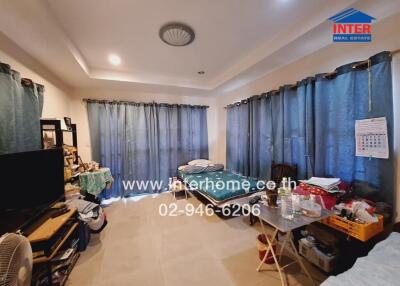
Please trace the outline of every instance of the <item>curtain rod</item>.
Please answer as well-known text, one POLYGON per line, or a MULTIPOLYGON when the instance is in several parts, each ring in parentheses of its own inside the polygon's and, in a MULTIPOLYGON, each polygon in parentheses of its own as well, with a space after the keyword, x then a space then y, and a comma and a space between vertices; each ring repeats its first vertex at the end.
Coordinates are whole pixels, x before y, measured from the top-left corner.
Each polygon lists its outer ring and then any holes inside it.
POLYGON ((391 55, 392 55, 396 54, 400 52, 400 49, 396 49, 398 50, 391 51, 391 55))
POLYGON ((34 82, 32 79, 28 78, 21 78, 21 73, 11 68, 11 65, 4 63, 0 61, 0 72, 3 73, 10 75, 13 79, 14 80, 18 82, 22 85, 26 87, 30 87, 35 88, 39 90, 44 91, 45 88, 44 85, 34 82))
POLYGON ((100 103, 117 104, 136 105, 150 105, 169 106, 187 107, 204 108, 209 108, 209 106, 204 105, 200 105, 180 104, 176 104, 162 103, 158 103, 154 101, 152 102, 137 102, 129 101, 105 100, 89 99, 85 98, 81 100, 84 102, 95 103, 100 103))
MULTIPOLYGON (((355 63, 351 68, 355 69, 364 65, 368 65, 369 68, 371 64, 371 62, 372 61, 369 59, 355 63)), ((243 103, 247 103, 248 99, 244 99, 244 100, 230 104, 224 107, 224 109, 227 109, 228 107, 237 106, 243 103)), ((335 70, 334 71, 326 73, 322 76, 325 78, 329 78, 336 75, 339 71, 335 70)), ((273 90, 271 91, 263 94, 257 97, 260 99, 265 95, 276 95, 273 93, 279 92, 279 90, 273 90)), ((284 85, 290 89, 297 87, 298 87, 299 83, 298 81, 296 84, 286 85, 284 85)), ((390 52, 391 56, 395 54, 400 53, 400 49, 398 49, 390 52)), ((255 97, 257 96, 253 96, 251 97, 255 97)))
MULTIPOLYGON (((354 69, 360 67, 364 65, 370 65, 371 63, 371 59, 369 59, 362 61, 358 62, 351 67, 354 69)), ((323 76, 326 78, 337 74, 337 70, 334 71, 329 73, 327 73, 323 76)), ((398 50, 391 51, 390 54, 391 56, 400 52, 400 49, 396 49, 398 50)))

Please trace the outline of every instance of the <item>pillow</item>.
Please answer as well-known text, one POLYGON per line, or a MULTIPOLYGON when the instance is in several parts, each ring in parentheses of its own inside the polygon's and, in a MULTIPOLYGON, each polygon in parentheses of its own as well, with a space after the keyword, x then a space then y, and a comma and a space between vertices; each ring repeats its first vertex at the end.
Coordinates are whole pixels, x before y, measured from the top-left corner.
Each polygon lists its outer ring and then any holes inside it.
POLYGON ((195 174, 207 172, 211 172, 220 171, 224 169, 224 165, 222 164, 216 164, 212 166, 203 167, 199 166, 188 165, 180 166, 178 169, 182 172, 188 174, 195 174))
POLYGON ((178 167, 178 170, 181 171, 185 170, 188 166, 189 168, 189 165, 182 165, 178 167))
POLYGON ((195 166, 199 166, 204 167, 211 166, 213 165, 211 161, 204 159, 195 159, 197 160, 193 160, 188 163, 188 165, 195 166))

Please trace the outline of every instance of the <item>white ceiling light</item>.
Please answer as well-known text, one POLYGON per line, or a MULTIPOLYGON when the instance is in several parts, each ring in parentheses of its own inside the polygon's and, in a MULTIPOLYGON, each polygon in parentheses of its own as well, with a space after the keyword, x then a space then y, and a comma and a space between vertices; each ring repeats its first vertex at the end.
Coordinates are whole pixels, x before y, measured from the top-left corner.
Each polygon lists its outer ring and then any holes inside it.
POLYGON ((116 66, 121 64, 121 59, 118 55, 114 54, 110 54, 108 57, 108 59, 111 64, 116 66))
POLYGON ((165 25, 160 29, 159 34, 160 37, 162 41, 163 41, 169 45, 174 46, 185 46, 189 44, 194 41, 195 35, 193 29, 186 25, 181 23, 170 23, 165 25))

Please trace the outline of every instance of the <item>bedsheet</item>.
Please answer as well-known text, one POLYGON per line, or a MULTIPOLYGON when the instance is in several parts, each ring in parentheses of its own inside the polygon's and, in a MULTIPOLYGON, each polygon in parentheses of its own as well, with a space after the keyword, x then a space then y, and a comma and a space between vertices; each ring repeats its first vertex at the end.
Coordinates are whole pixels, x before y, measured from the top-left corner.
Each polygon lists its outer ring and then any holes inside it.
POLYGON ((178 170, 178 175, 184 180, 186 184, 192 184, 193 186, 197 186, 196 190, 210 197, 217 202, 221 202, 237 197, 256 192, 260 190, 257 185, 257 179, 247 177, 232 173, 228 171, 222 171, 210 172, 195 174, 189 174, 179 171, 178 170), (239 182, 237 183, 231 183, 233 182, 239 182))
POLYGON ((400 261, 400 233, 392 232, 388 238, 380 242, 371 250, 367 256, 358 258, 352 268, 345 272, 336 276, 332 276, 320 285, 327 286, 357 286, 361 285, 366 286, 377 286, 400 285, 400 273, 399 269, 400 261))

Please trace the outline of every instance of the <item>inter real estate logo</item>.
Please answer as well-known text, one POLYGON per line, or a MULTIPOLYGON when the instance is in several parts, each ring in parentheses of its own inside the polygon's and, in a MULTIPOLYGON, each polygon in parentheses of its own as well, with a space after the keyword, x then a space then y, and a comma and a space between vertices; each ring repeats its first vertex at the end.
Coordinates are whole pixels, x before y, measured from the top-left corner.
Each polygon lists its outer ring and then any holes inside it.
POLYGON ((329 18, 333 23, 333 42, 369 42, 372 40, 371 29, 371 23, 375 18, 364 13, 356 9, 350 8, 335 15, 329 18))

